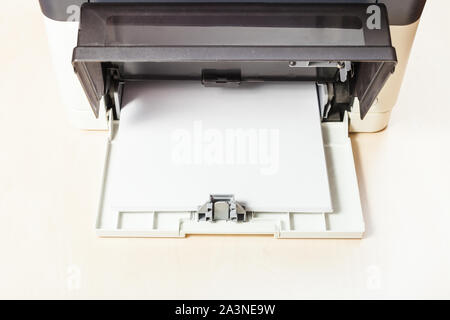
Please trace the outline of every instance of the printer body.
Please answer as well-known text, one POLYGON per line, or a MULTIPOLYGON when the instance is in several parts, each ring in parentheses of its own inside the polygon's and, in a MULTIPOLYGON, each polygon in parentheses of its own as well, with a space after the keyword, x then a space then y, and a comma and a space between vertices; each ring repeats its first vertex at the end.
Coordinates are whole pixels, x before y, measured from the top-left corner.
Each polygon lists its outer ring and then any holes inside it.
MULTIPOLYGON (((272 234, 278 238, 362 238, 365 229, 350 140, 348 132, 376 132, 385 128, 397 99, 413 41, 425 0, 340 1, 125 1, 39 0, 45 17, 51 52, 62 95, 71 123, 82 129, 109 131, 96 229, 100 236, 182 237, 192 234, 272 234), (181 86, 193 83, 208 90, 266 84, 314 83, 321 130, 321 146, 326 162, 324 169, 328 176, 325 193, 329 192, 331 207, 322 208, 305 205, 305 211, 298 211, 299 203, 292 200, 292 207, 275 204, 283 197, 267 196, 265 188, 249 187, 252 191, 244 189, 234 176, 235 191, 225 175, 212 177, 209 171, 195 182, 190 174, 179 174, 180 183, 209 185, 210 180, 224 179, 224 193, 206 192, 204 203, 196 199, 196 209, 187 197, 196 195, 176 188, 166 196, 146 185, 141 186, 158 193, 160 202, 118 205, 115 200, 119 193, 113 192, 120 180, 111 171, 118 166, 121 144, 116 141, 118 136, 124 140, 128 127, 121 128, 121 114, 125 105, 124 91, 134 83, 164 81, 181 86), (248 193, 257 198, 259 193, 265 198, 254 202, 268 205, 253 205, 250 199, 241 199, 240 195, 248 193), (176 206, 169 206, 171 196, 176 206)), ((135 143, 135 158, 140 158, 142 153, 163 153, 165 149, 148 137, 135 143)), ((295 189, 295 183, 272 180, 277 182, 276 191, 293 197, 284 188, 295 189)), ((165 179, 156 171, 148 180, 154 183, 165 179)), ((129 189, 127 185, 120 185, 120 196, 129 189)), ((242 172, 242 182, 253 179, 242 172)), ((311 186, 311 193, 322 193, 315 186, 311 186)), ((305 177, 310 185, 314 185, 314 177, 305 177)), ((303 194, 305 201, 316 196, 303 194)), ((142 181, 135 183, 125 179, 131 185, 141 185, 142 181)), ((291 145, 295 143, 295 137, 289 137, 291 145)), ((144 167, 140 172, 154 172, 144 167)), ((167 90, 168 94, 176 95, 176 91, 167 90)), ((190 111, 185 105, 182 113, 190 111)))

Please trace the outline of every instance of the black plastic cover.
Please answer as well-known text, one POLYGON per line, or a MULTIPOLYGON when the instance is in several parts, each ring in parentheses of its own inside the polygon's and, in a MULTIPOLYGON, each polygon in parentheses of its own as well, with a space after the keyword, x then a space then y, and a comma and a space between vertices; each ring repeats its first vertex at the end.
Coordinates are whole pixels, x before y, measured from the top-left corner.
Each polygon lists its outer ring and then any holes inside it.
POLYGON ((145 3, 156 2, 165 3, 208 2, 222 2, 235 3, 239 2, 264 3, 352 3, 381 3, 386 5, 388 9, 391 25, 408 25, 418 20, 422 13, 426 0, 213 0, 215 1, 207 0, 39 0, 43 13, 49 18, 59 21, 73 20, 74 15, 73 6, 80 6, 84 3, 127 3, 134 2, 145 3))
POLYGON ((203 81, 207 72, 217 73, 224 78, 230 72, 236 82, 236 73, 241 81, 298 81, 307 80, 331 82, 338 81, 335 70, 321 66, 325 62, 351 61, 356 72, 350 80, 352 93, 360 99, 361 118, 365 116, 396 64, 396 54, 391 42, 386 7, 379 4, 379 25, 375 28, 366 22, 371 15, 367 5, 357 4, 158 4, 84 4, 82 8, 78 44, 74 51, 73 64, 94 111, 98 115, 99 102, 106 92, 107 77, 114 69, 117 81, 148 79, 178 79, 203 81))

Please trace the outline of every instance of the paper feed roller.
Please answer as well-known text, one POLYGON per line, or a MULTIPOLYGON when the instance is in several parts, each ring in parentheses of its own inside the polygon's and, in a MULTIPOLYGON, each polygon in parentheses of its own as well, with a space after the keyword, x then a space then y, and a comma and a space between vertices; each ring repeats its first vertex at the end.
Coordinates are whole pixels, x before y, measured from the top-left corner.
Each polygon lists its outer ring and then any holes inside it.
POLYGON ((359 99, 361 119, 365 116, 389 77, 393 73, 397 62, 396 53, 391 43, 387 11, 385 5, 361 4, 199 4, 105 4, 86 3, 82 6, 78 42, 73 55, 73 65, 94 112, 98 117, 101 99, 108 109, 117 110, 120 106, 122 84, 128 81, 151 80, 195 80, 206 86, 236 86, 243 82, 282 81, 315 81, 323 87, 327 106, 331 114, 341 114, 350 109, 355 98, 359 99))

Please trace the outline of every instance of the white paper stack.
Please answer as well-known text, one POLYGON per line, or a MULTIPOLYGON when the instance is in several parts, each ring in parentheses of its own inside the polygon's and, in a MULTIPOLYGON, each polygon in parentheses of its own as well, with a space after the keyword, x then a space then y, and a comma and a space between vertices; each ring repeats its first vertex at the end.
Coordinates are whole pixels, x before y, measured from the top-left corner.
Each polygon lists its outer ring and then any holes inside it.
POLYGON ((238 88, 206 88, 196 81, 151 81, 125 84, 119 131, 115 143, 117 160, 111 168, 112 189, 112 209, 156 211, 194 211, 208 200, 210 194, 234 194, 237 201, 244 203, 249 211, 276 212, 331 212, 332 208, 322 136, 317 94, 315 83, 272 83, 244 85, 238 88))

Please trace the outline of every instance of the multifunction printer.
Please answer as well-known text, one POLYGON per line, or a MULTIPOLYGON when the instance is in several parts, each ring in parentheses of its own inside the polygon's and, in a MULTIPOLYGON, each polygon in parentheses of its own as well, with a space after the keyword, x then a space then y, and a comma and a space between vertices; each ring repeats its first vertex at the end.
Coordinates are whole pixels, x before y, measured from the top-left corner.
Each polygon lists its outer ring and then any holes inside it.
POLYGON ((280 238, 362 238, 365 230, 349 132, 378 132, 386 127, 397 98, 425 0, 269 1, 174 1, 40 0, 61 94, 70 122, 81 129, 108 131, 102 187, 95 227, 100 237, 183 237, 196 234, 268 234, 280 238))

